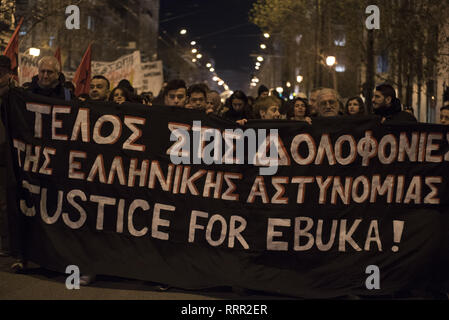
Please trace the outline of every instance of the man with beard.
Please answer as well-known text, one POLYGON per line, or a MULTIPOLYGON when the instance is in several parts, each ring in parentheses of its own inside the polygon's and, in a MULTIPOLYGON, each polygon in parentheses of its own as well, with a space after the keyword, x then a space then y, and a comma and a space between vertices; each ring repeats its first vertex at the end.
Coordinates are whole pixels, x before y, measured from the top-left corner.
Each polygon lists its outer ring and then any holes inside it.
POLYGON ((382 84, 376 87, 372 100, 374 112, 374 114, 378 115, 382 117, 382 123, 388 122, 411 123, 417 123, 416 118, 411 114, 402 110, 400 100, 396 98, 396 93, 394 89, 391 85, 386 84, 382 84))

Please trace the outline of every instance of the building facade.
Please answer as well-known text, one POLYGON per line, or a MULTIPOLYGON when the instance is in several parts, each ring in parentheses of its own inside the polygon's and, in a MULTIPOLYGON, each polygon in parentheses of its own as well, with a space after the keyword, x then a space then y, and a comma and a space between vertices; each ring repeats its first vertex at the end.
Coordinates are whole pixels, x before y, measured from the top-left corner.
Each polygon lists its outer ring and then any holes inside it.
POLYGON ((66 13, 67 3, 60 0, 16 0, 16 18, 24 16, 24 24, 21 30, 20 49, 22 53, 33 47, 41 49, 41 55, 53 55, 59 46, 61 50, 62 60, 64 70, 75 71, 88 45, 92 43, 92 60, 107 61, 112 61, 123 55, 131 53, 136 50, 140 50, 143 61, 157 60, 157 41, 159 25, 159 0, 125 0, 121 1, 105 0, 86 0, 78 2, 80 29, 67 29, 66 20, 72 12, 66 13))

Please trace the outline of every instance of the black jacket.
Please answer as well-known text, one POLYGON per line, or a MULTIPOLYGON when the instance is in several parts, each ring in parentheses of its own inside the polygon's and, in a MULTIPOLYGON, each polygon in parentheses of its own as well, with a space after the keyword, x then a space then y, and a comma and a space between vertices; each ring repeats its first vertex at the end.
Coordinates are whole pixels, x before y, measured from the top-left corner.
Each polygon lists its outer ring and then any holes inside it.
POLYGON ((223 117, 229 120, 234 121, 245 119, 252 119, 251 113, 248 109, 247 107, 246 107, 239 112, 234 109, 231 107, 228 111, 223 114, 223 117))
POLYGON ((417 119, 411 114, 402 110, 400 99, 394 98, 392 102, 391 106, 377 109, 373 110, 375 114, 380 116, 385 119, 382 123, 417 123, 417 119))
POLYGON ((65 79, 65 77, 61 72, 58 83, 56 87, 52 88, 45 89, 40 87, 38 84, 38 76, 33 76, 31 86, 26 90, 34 94, 42 95, 48 97, 64 100, 68 100, 66 98, 66 93, 70 101, 74 99, 74 97, 68 89, 64 87, 65 79))

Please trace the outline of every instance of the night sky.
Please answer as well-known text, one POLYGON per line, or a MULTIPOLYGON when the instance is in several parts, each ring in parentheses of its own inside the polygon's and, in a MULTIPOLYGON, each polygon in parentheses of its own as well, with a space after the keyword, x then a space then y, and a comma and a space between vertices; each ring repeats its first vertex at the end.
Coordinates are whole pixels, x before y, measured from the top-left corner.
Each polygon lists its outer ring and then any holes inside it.
POLYGON ((229 85, 234 87, 249 83, 250 75, 254 69, 254 59, 250 57, 250 53, 256 53, 260 51, 259 47, 262 37, 261 29, 249 22, 249 12, 255 0, 161 0, 160 5, 160 33, 166 31, 173 36, 180 37, 179 32, 182 28, 188 29, 187 41, 196 40, 200 48, 200 52, 208 54, 215 62, 215 68, 218 74, 228 74, 231 69, 234 73, 233 78, 246 77, 242 79, 238 79, 229 85))

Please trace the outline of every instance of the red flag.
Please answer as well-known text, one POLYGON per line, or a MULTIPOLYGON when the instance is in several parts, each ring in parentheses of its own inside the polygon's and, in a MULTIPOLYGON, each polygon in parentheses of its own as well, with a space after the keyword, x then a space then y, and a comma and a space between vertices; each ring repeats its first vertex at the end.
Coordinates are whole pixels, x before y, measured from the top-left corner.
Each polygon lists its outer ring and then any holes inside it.
POLYGON ((61 52, 60 47, 58 47, 55 53, 55 57, 58 61, 62 69, 61 56, 61 52))
POLYGON ((10 39, 8 44, 3 54, 9 57, 11 61, 11 70, 15 73, 13 74, 17 75, 18 59, 19 40, 18 35, 24 19, 22 17, 19 22, 11 38, 10 39))
POLYGON ((75 95, 78 96, 84 93, 88 94, 90 89, 91 75, 91 43, 85 53, 79 66, 76 72, 73 80, 75 87, 75 95))

